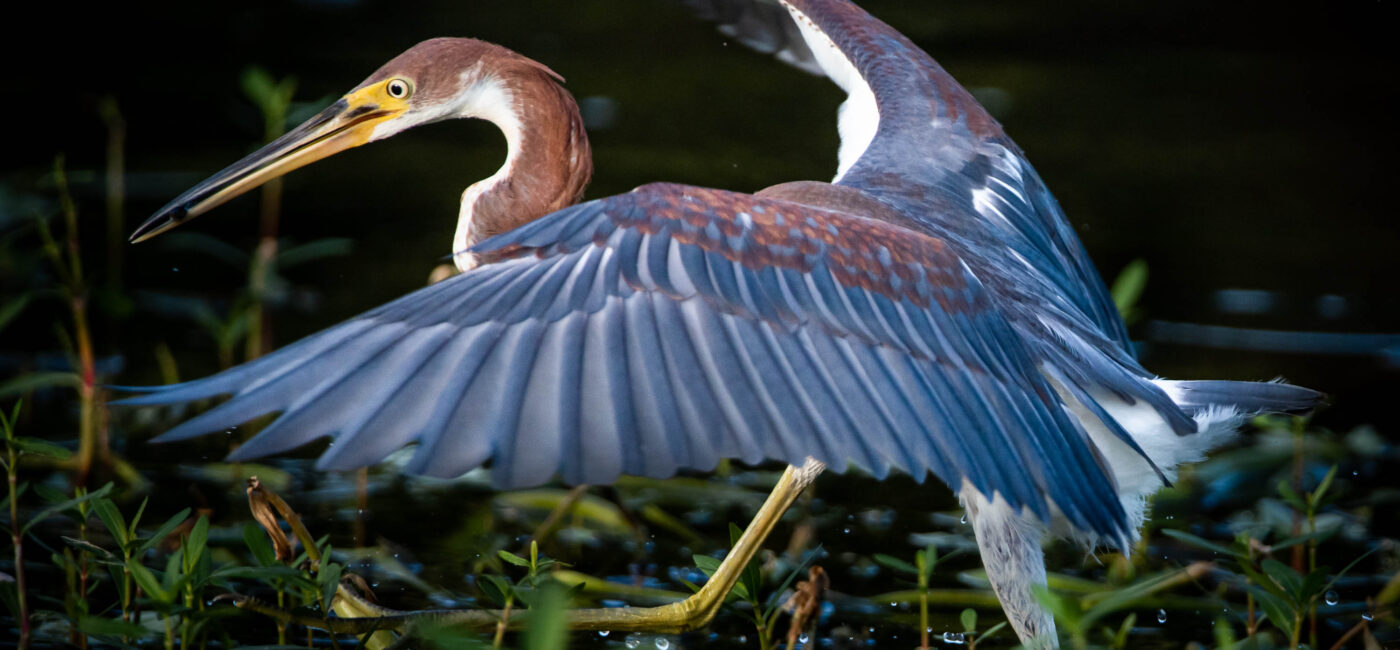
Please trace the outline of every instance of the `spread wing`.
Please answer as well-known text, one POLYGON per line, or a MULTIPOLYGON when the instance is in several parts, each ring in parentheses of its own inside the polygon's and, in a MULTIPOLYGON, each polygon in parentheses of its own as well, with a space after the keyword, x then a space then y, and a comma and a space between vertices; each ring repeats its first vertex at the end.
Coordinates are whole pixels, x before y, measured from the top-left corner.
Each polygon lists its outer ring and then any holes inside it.
POLYGON ((721 458, 801 462, 810 455, 839 470, 851 462, 881 476, 894 467, 921 478, 931 471, 954 487, 964 482, 1046 519, 1055 506, 1080 528, 1119 539, 1127 531, 1124 513, 1101 462, 971 270, 939 240, 869 219, 749 195, 674 185, 649 185, 634 192, 574 206, 483 243, 477 250, 506 258, 430 286, 269 355, 206 379, 160 388, 127 404, 168 404, 229 393, 231 399, 161 436, 171 441, 225 429, 267 412, 281 416, 233 454, 243 459, 280 452, 328 435, 333 439, 318 466, 337 470, 372 464, 404 445, 416 444, 411 471, 451 477, 488 463, 499 487, 524 487, 560 477, 571 483, 606 483, 623 474, 665 477, 682 468, 709 469, 721 458))
POLYGON ((854 4, 804 0, 682 0, 743 43, 809 71, 819 70, 849 94, 838 115, 841 144, 836 182, 877 196, 901 213, 922 220, 938 235, 992 243, 996 254, 1012 250, 1019 259, 987 259, 991 265, 1026 264, 1044 275, 1059 297, 1069 302, 1122 350, 1132 355, 1129 336, 1104 284, 1065 215, 1028 160, 991 115, 952 76, 911 40, 854 4))

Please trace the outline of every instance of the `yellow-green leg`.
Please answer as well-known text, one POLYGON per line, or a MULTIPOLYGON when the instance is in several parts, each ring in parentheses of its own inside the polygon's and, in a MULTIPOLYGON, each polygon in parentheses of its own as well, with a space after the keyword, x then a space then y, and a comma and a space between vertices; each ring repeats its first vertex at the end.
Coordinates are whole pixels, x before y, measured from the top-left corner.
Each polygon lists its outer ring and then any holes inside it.
MULTIPOLYGON (((742 572, 786 511, 825 468, 822 462, 810 458, 800 467, 789 465, 738 541, 700 591, 681 602, 655 607, 637 607, 570 610, 570 627, 577 630, 640 631, 663 633, 676 633, 704 627, 713 619, 742 572)), ((384 609, 363 601, 342 587, 338 599, 337 613, 358 612, 360 616, 327 620, 296 616, 248 599, 238 601, 239 606, 305 625, 347 634, 361 634, 378 629, 399 629, 419 622, 490 630, 497 625, 502 612, 494 610, 435 610, 406 612, 384 609)), ((513 613, 509 619, 513 628, 528 619, 528 611, 513 613)))

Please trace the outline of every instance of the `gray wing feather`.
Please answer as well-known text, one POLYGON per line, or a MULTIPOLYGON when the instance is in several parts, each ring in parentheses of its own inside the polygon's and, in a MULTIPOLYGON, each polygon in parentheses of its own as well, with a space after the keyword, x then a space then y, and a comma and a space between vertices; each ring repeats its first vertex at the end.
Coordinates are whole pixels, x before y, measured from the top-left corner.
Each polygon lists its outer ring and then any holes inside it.
MULTIPOLYGON (((1086 439, 1037 370, 1029 351, 1001 317, 986 305, 975 277, 967 273, 918 288, 917 295, 940 298, 927 307, 840 281, 820 248, 800 259, 811 266, 766 265, 694 244, 696 213, 661 216, 653 198, 675 210, 686 188, 656 187, 561 211, 486 246, 522 246, 516 257, 440 282, 254 362, 200 381, 153 391, 130 401, 155 405, 232 393, 229 401, 171 430, 162 439, 178 439, 222 429, 277 410, 283 416, 236 452, 237 459, 273 453, 328 435, 333 439, 319 466, 340 469, 375 463, 400 446, 417 444, 408 470, 435 476, 456 476, 488 462, 498 487, 529 487, 559 476, 570 482, 608 482, 623 473, 662 477, 684 468, 708 469, 721 458, 799 462, 811 455, 838 469, 850 461, 878 475, 897 468, 921 479, 930 470, 955 486, 965 480, 1045 519, 1052 503, 1082 528, 1117 538, 1127 521, 1110 483, 1086 439)), ((737 250, 767 255, 743 240, 737 250)), ((923 268, 901 274, 926 282, 923 268)), ((796 220, 804 208, 784 208, 796 220)))

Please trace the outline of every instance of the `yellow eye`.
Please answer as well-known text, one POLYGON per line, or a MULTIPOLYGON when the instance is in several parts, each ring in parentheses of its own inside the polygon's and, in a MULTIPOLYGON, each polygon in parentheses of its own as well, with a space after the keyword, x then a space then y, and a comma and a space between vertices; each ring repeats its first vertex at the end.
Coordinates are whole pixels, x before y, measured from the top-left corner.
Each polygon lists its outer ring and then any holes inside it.
POLYGON ((390 79, 386 84, 385 89, 390 97, 398 99, 404 99, 410 96, 413 90, 412 84, 408 80, 400 78, 390 79))

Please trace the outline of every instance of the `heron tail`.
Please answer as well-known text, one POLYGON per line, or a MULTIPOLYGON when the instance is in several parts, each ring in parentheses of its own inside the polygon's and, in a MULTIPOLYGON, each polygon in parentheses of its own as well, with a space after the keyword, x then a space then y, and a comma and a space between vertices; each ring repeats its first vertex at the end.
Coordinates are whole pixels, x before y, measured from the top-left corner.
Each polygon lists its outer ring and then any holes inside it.
POLYGON ((1214 380, 1168 381, 1160 382, 1179 407, 1189 412, 1198 413, 1214 408, 1232 407, 1240 414, 1280 413, 1299 414, 1308 412, 1325 402, 1326 394, 1306 388, 1276 381, 1270 382, 1257 382, 1214 380))

